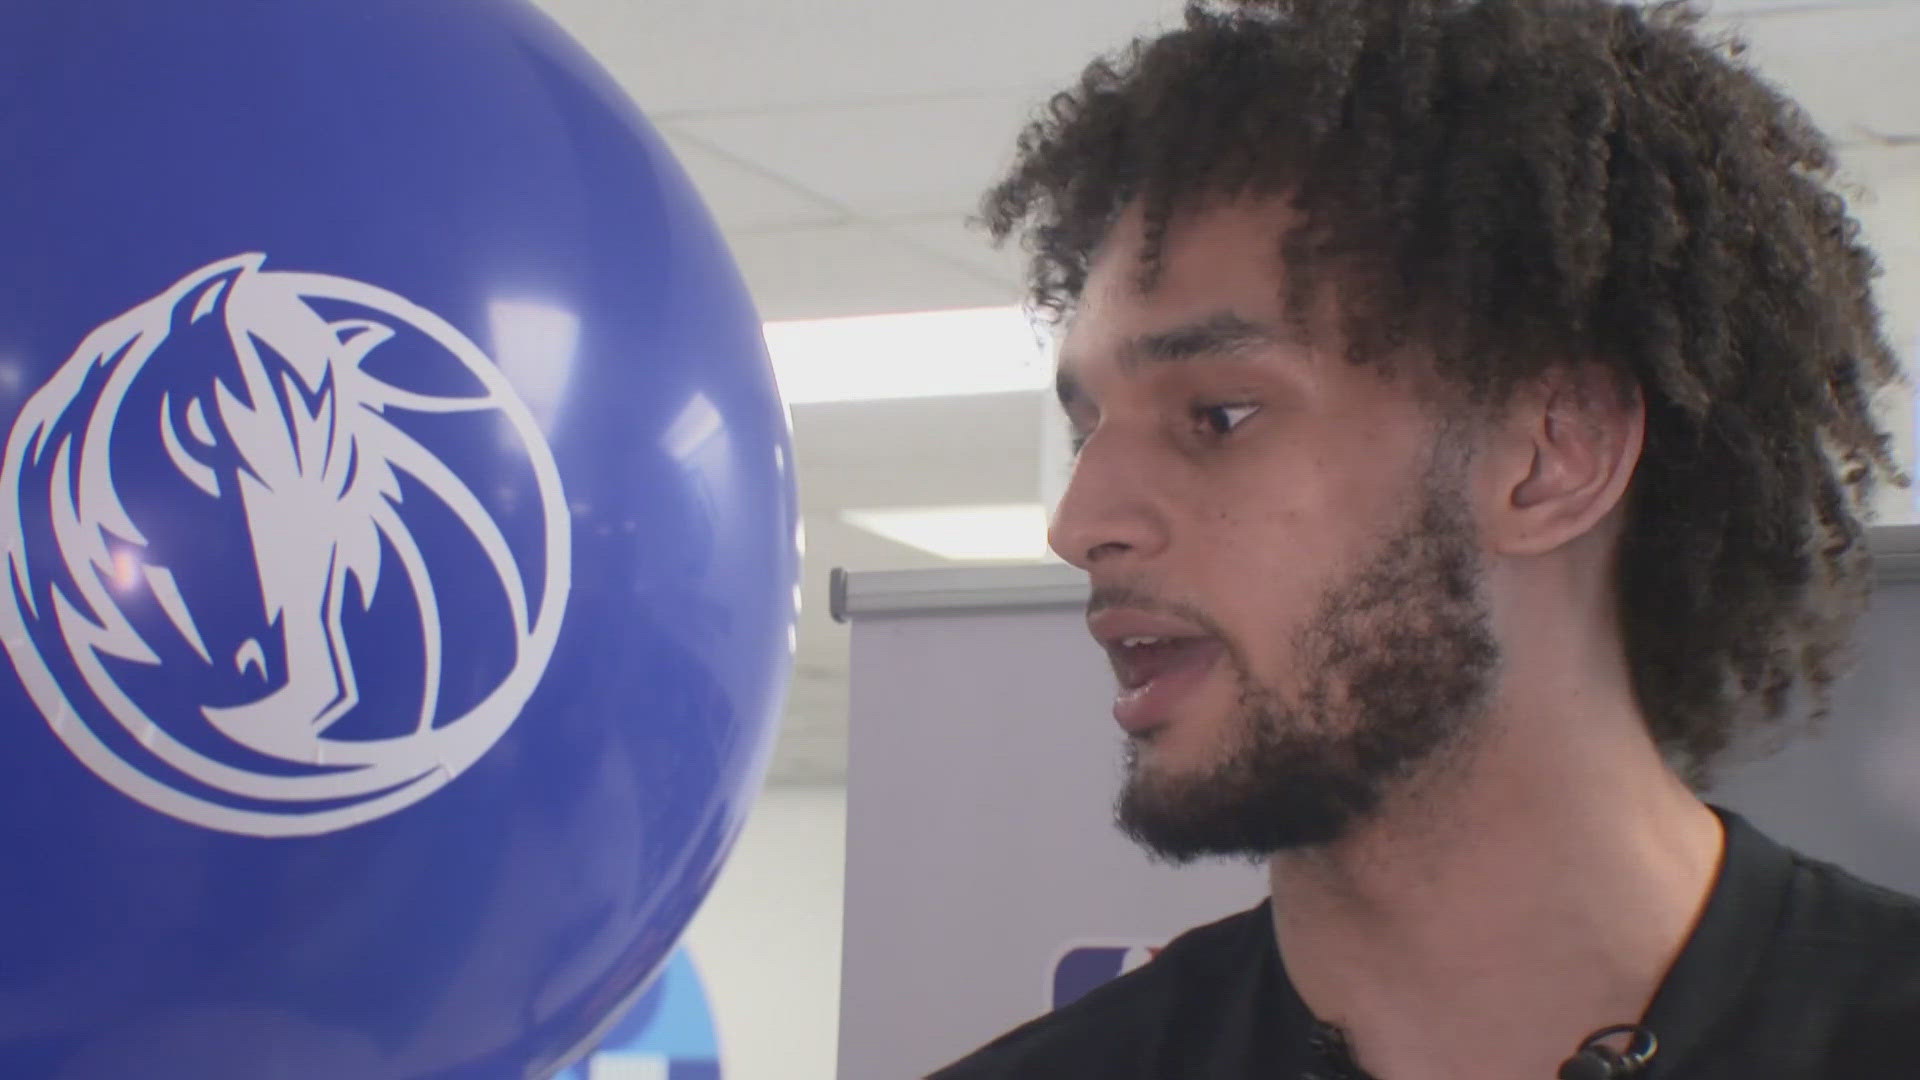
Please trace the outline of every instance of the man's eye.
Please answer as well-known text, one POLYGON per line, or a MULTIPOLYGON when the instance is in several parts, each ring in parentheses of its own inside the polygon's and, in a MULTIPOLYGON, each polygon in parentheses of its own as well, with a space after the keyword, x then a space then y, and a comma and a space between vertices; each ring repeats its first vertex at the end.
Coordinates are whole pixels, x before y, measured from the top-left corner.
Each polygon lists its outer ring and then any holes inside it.
POLYGON ((1196 406, 1192 411, 1193 419, 1203 427, 1206 433, 1213 436, 1224 436, 1229 434, 1247 419, 1259 411, 1259 405, 1245 403, 1196 406))

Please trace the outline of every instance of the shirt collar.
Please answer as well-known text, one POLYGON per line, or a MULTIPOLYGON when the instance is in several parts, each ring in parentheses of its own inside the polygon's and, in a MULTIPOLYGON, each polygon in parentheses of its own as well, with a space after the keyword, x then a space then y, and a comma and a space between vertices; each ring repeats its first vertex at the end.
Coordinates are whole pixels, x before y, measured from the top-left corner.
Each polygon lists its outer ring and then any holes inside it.
POLYGON ((1712 807, 1724 825, 1725 843, 1719 872, 1697 924, 1661 984, 1642 1022, 1660 1042, 1646 1080, 1675 1076, 1688 1059, 1730 1015, 1743 988, 1749 985, 1765 960, 1782 916, 1793 864, 1791 854, 1732 811, 1712 807))
MULTIPOLYGON (((1660 1045, 1644 1080, 1678 1077, 1685 1062, 1731 1014, 1742 991, 1761 968, 1783 913, 1793 864, 1791 854, 1737 814, 1717 806, 1712 808, 1723 824, 1725 840, 1719 870, 1696 926, 1662 981, 1641 1024, 1654 1033, 1660 1045)), ((1288 980, 1273 940, 1270 900, 1257 908, 1262 961, 1246 973, 1256 983, 1240 1001, 1278 997, 1279 1013, 1253 1025, 1258 1046, 1245 1047, 1254 1060, 1274 1060, 1262 1054, 1285 1056, 1296 1069, 1302 1064, 1300 1044, 1318 1023, 1288 980)))

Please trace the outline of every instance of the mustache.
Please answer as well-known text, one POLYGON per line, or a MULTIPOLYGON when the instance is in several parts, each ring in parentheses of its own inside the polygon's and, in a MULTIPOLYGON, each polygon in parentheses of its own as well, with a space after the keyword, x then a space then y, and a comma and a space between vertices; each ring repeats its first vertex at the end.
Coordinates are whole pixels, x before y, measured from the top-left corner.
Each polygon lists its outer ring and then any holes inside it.
POLYGON ((1108 584, 1093 587, 1089 597, 1086 613, 1088 619, 1106 610, 1118 608, 1167 614, 1191 624, 1213 637, 1226 639, 1227 635, 1223 628, 1200 608, 1185 602, 1162 597, 1150 590, 1137 585, 1108 584))

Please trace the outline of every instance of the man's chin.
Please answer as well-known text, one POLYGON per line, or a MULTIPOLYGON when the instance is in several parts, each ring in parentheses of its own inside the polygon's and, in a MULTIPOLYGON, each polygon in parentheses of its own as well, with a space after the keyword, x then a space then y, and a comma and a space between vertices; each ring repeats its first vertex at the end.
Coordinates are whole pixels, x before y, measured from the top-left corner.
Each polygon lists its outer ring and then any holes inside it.
POLYGON ((1115 806, 1115 821, 1120 830, 1156 860, 1177 865, 1208 857, 1263 857, 1271 852, 1247 847, 1238 834, 1246 819, 1207 797, 1205 774, 1176 770, 1154 760, 1151 752, 1136 752, 1115 806))
POLYGON ((1344 838, 1373 805, 1373 790, 1358 778, 1304 768, 1285 775, 1254 776, 1236 764, 1182 759, 1173 746, 1135 740, 1130 748, 1128 771, 1115 806, 1115 821, 1121 831, 1157 860, 1181 865, 1202 858, 1263 858, 1277 853, 1324 846, 1344 838))

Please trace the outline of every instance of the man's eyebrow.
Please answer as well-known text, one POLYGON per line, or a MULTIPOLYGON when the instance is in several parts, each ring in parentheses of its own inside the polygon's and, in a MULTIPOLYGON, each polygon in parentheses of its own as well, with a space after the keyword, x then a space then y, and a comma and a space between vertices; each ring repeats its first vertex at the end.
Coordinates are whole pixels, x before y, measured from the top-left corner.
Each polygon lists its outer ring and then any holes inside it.
MULTIPOLYGON (((1116 356, 1123 369, 1132 370, 1146 363, 1176 362, 1212 358, 1229 358, 1255 346, 1273 343, 1279 337, 1269 326, 1248 319, 1230 310, 1221 310, 1177 326, 1137 336, 1122 343, 1116 356)), ((1070 408, 1084 397, 1079 381, 1063 363, 1056 372, 1055 389, 1061 406, 1070 408)))
POLYGON ((1138 336, 1122 344, 1118 356, 1123 367, 1136 367, 1145 362, 1173 362, 1232 355, 1253 346, 1272 343, 1277 337, 1270 327, 1250 320, 1230 310, 1222 310, 1178 326, 1138 336))

